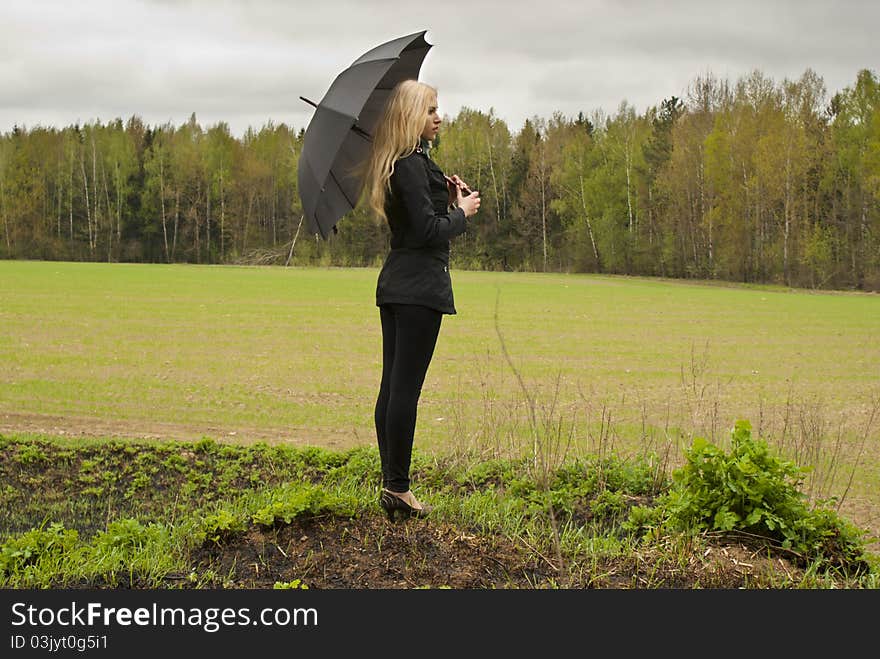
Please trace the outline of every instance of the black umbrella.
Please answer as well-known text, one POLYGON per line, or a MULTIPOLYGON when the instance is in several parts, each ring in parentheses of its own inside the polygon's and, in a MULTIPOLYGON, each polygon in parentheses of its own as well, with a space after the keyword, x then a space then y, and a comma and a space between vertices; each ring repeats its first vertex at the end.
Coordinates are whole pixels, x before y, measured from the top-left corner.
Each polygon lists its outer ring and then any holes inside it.
POLYGON ((423 61, 431 45, 424 40, 426 30, 386 42, 369 50, 338 75, 318 105, 303 97, 299 97, 317 108, 306 130, 298 167, 298 185, 304 216, 308 218, 311 230, 326 239, 331 229, 335 232, 338 220, 357 205, 364 181, 354 170, 368 155, 373 131, 387 97, 396 84, 405 79, 417 79, 423 61))

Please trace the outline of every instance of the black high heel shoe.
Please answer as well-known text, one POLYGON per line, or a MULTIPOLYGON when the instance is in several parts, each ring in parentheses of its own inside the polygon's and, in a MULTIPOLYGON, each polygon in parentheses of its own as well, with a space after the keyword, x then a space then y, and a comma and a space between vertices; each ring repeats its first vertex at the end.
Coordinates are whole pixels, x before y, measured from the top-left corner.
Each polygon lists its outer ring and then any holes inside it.
POLYGON ((383 488, 380 497, 380 505, 386 512, 390 522, 394 522, 400 519, 407 519, 411 517, 422 518, 426 517, 432 508, 424 504, 419 508, 413 507, 406 501, 392 492, 383 488))

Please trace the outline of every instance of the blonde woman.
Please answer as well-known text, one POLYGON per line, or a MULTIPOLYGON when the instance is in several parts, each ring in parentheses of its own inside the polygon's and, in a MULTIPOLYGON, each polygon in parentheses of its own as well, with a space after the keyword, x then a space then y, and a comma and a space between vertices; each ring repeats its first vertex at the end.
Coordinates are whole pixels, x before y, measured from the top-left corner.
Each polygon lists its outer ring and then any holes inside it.
POLYGON ((376 294, 382 329, 382 377, 374 415, 383 477, 380 504, 391 520, 425 516, 431 508, 417 499, 410 489, 410 467, 419 396, 434 351, 443 314, 456 314, 448 265, 450 240, 466 231, 469 221, 480 208, 480 197, 457 176, 447 178, 427 153, 441 126, 436 88, 414 80, 399 82, 390 95, 374 133, 372 150, 365 169, 364 192, 367 205, 380 220, 387 222, 391 232, 390 249, 378 278, 376 294))

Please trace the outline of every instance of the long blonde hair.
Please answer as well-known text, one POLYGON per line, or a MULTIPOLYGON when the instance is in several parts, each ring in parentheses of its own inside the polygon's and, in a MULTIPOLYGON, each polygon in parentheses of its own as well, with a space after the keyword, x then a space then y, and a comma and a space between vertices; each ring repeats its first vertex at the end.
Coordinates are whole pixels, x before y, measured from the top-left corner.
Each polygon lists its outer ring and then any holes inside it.
POLYGON ((399 82, 389 95, 380 118, 374 131, 372 148, 365 164, 363 195, 369 209, 381 220, 387 221, 385 210, 385 201, 390 188, 390 179, 397 159, 411 155, 419 145, 428 115, 429 108, 437 105, 437 90, 431 86, 413 79, 399 82))

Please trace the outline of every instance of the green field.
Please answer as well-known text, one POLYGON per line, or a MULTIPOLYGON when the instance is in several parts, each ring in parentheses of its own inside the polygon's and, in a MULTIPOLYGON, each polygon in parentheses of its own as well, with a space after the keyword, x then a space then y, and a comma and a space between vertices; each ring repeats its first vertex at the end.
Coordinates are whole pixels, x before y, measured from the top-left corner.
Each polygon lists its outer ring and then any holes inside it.
MULTIPOLYGON (((453 271, 458 316, 445 317, 435 356, 423 392, 416 441, 421 448, 543 451, 544 456, 579 451, 664 452, 674 462, 682 444, 696 434, 722 442, 736 419, 748 419, 757 432, 803 463, 816 464, 811 495, 847 495, 843 509, 860 523, 880 526, 880 296, 602 276, 453 271)), ((380 331, 374 297, 376 270, 0 261, 0 432, 190 439, 206 436, 225 441, 263 441, 341 447, 373 444, 372 410, 380 373, 380 331)))

